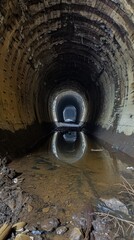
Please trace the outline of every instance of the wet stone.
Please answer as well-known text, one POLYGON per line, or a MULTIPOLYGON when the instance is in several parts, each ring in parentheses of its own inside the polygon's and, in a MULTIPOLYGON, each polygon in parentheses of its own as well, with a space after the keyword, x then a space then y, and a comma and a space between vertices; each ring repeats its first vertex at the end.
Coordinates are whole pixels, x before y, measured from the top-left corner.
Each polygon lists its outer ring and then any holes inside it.
POLYGON ((102 221, 101 218, 98 217, 97 219, 92 222, 93 227, 95 232, 100 232, 101 233, 105 232, 106 226, 105 222, 102 221))
POLYGON ((32 238, 35 240, 42 240, 43 238, 39 235, 37 235, 32 238))
POLYGON ((28 210, 29 214, 33 209, 33 207, 32 206, 28 204, 28 208, 27 206, 28 210))
POLYGON ((30 231, 36 231, 36 227, 35 226, 27 225, 27 229, 30 231))
POLYGON ((19 231, 23 231, 24 228, 26 224, 25 222, 19 222, 15 224, 11 227, 16 231, 19 232, 19 231))
POLYGON ((43 214, 44 213, 48 213, 50 209, 50 207, 46 207, 42 209, 43 214))
POLYGON ((57 228, 59 224, 59 220, 56 218, 47 218, 49 219, 44 219, 41 223, 41 228, 46 231, 49 232, 50 232, 57 228))
POLYGON ((15 239, 16 240, 31 240, 30 236, 29 236, 25 234, 18 234, 15 239))
POLYGON ((96 220, 95 220, 92 222, 93 228, 94 229, 93 232, 92 231, 95 240, 105 240, 114 239, 115 233, 117 232, 115 232, 113 228, 112 230, 112 225, 111 225, 106 221, 104 219, 104 221, 99 217, 97 217, 96 220))
POLYGON ((79 215, 73 215, 72 220, 73 218, 73 222, 76 227, 81 228, 85 231, 87 227, 87 219, 81 214, 77 214, 79 215))
POLYGON ((62 226, 58 227, 56 230, 56 234, 58 235, 62 235, 66 232, 67 232, 68 229, 66 228, 68 227, 62 226))
POLYGON ((83 240, 84 239, 83 236, 82 231, 81 233, 80 229, 75 227, 72 232, 70 236, 69 240, 83 240))
POLYGON ((97 240, 108 240, 112 238, 109 238, 109 235, 105 233, 99 233, 95 232, 94 235, 94 239, 97 240))
POLYGON ((7 158, 6 157, 2 158, 0 156, 0 167, 3 166, 5 166, 8 162, 7 158))
POLYGON ((112 198, 110 199, 101 199, 107 206, 115 211, 120 211, 128 215, 128 210, 124 203, 123 203, 117 199, 116 198, 112 198))
POLYGON ((0 217, 0 224, 4 224, 2 223, 7 221, 7 219, 10 219, 10 217, 12 214, 12 212, 8 205, 3 202, 5 201, 1 201, 1 198, 0 201, 0 214, 1 212, 0 217))
POLYGON ((12 179, 16 176, 16 174, 15 170, 9 168, 5 166, 1 169, 1 173, 8 176, 11 180, 12 179))

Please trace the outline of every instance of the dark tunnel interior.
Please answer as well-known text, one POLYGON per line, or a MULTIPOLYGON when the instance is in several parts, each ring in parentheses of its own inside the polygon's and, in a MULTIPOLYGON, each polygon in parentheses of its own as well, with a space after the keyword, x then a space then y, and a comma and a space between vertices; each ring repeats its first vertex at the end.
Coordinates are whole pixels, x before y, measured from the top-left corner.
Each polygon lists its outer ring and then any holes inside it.
POLYGON ((0 0, 0 240, 115 240, 134 240, 134 92, 134 0, 0 0))
POLYGON ((0 31, 0 75, 1 79, 0 84, 0 115, 1 147, 3 152, 17 151, 32 146, 40 139, 49 133, 53 124, 53 104, 57 95, 60 102, 56 108, 60 121, 62 121, 62 112, 67 102, 77 108, 78 116, 78 121, 86 122, 86 131, 112 144, 115 143, 121 151, 127 152, 128 154, 133 155, 134 149, 132 141, 134 132, 134 112, 133 108, 134 100, 134 70, 133 66, 134 58, 134 31, 133 12, 134 6, 133 1, 97 0, 99 1, 59 0, 55 1, 31 0, 8 0, 1 0, 0 5, 1 26, 0 31), (83 107, 80 101, 76 100, 75 94, 83 99, 85 113, 83 115, 83 107))

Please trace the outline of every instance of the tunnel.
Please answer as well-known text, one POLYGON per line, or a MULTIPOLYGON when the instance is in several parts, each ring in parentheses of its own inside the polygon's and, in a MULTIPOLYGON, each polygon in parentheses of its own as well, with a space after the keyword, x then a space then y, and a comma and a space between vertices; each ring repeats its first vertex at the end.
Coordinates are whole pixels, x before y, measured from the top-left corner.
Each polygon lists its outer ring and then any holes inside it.
POLYGON ((25 151, 35 145, 39 140, 48 135, 58 122, 63 122, 63 112, 66 107, 72 105, 77 108, 77 123, 84 124, 86 132, 108 143, 131 156, 134 156, 134 145, 133 141, 134 137, 134 4, 133 0, 42 0, 1 0, 0 3, 0 150, 2 154, 9 153, 17 154, 25 151))
POLYGON ((92 114, 91 109, 90 99, 87 98, 84 92, 84 88, 82 91, 78 85, 73 86, 73 82, 71 82, 64 85, 60 87, 62 88, 58 87, 54 89, 54 92, 51 92, 50 95, 48 102, 49 110, 49 114, 51 122, 54 122, 57 127, 64 126, 70 126, 71 128, 71 123, 75 126, 81 126, 90 121, 91 119, 92 114))

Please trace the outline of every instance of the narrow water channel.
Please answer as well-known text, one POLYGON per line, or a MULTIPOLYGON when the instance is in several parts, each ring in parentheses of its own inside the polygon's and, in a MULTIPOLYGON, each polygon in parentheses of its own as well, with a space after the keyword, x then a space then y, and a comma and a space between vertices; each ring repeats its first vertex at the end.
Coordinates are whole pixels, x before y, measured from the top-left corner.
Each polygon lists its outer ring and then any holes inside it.
MULTIPOLYGON (((22 218, 33 226, 34 226, 41 221, 43 215, 50 217, 54 216, 59 219, 62 224, 68 223, 72 223, 72 219, 77 219, 86 208, 90 208, 91 204, 98 198, 109 198, 116 197, 118 193, 118 185, 122 180, 122 176, 126 178, 131 183, 133 183, 133 171, 131 167, 134 167, 134 164, 128 156, 120 153, 115 149, 107 147, 94 139, 89 138, 82 132, 70 132, 64 133, 56 132, 49 137, 42 146, 23 158, 17 159, 9 165, 18 172, 23 174, 21 176, 24 180, 22 184, 23 190, 31 196, 31 204, 27 215, 22 218)), ((51 239, 67 239, 61 236, 57 238, 51 236, 51 239)))

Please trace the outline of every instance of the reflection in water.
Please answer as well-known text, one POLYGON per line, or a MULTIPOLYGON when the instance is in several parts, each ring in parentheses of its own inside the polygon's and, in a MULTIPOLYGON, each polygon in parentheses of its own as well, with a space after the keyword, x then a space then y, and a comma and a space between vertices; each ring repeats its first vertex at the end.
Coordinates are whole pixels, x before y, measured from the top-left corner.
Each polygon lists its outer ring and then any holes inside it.
POLYGON ((64 134, 63 133, 63 137, 66 142, 68 142, 72 143, 76 141, 77 139, 77 134, 78 136, 77 132, 68 132, 64 134))
POLYGON ((51 146, 52 152, 55 156, 58 159, 64 162, 72 163, 76 162, 82 158, 85 152, 87 144, 86 138, 83 132, 69 132, 65 133, 55 132, 52 138, 51 146))
MULTIPOLYGON (((91 199, 102 197, 103 198, 107 197, 111 198, 116 197, 119 189, 117 183, 121 183, 121 174, 129 181, 133 181, 133 172, 127 169, 128 166, 134 166, 125 155, 126 163, 118 153, 110 154, 106 148, 96 141, 85 136, 83 132, 75 133, 62 133, 56 132, 36 151, 23 158, 14 160, 9 166, 17 172, 23 172, 22 178, 24 178, 23 185, 23 189, 31 196, 33 196, 33 210, 30 214, 26 214, 26 219, 23 221, 31 221, 30 217, 36 221, 40 221, 39 216, 44 218, 44 211, 42 216, 40 210, 47 206, 48 212, 45 212, 46 217, 54 216, 59 219, 63 223, 72 221, 72 216, 77 213, 83 213, 85 206, 89 206, 91 199), (91 149, 101 149, 104 151, 91 151, 91 149)), ((63 236, 61 240, 68 239, 63 236)), ((33 221, 33 227, 35 224, 33 221)), ((58 235, 58 240, 60 239, 58 235)))
POLYGON ((133 172, 127 169, 128 166, 133 166, 132 162, 125 154, 125 161, 119 153, 111 153, 103 146, 95 140, 92 139, 85 136, 83 132, 71 132, 65 133, 55 132, 44 144, 43 146, 31 154, 24 158, 16 161, 12 161, 12 166, 16 171, 25 173, 26 186, 31 183, 34 185, 31 189, 35 189, 37 194, 37 188, 40 196, 43 194, 43 198, 47 201, 47 196, 51 196, 51 198, 55 200, 57 195, 57 202, 62 205, 61 199, 61 195, 64 204, 66 198, 71 198, 74 203, 74 207, 72 204, 72 208, 76 208, 76 198, 78 203, 77 207, 81 205, 81 200, 83 204, 83 199, 89 199, 91 196, 91 188, 93 193, 102 196, 104 193, 113 195, 113 192, 117 185, 116 184, 122 182, 121 175, 127 179, 127 180, 132 181, 133 177, 133 172), (91 149, 97 150, 101 149, 103 151, 91 151, 91 149), (62 178, 62 184, 60 183, 62 178))
POLYGON ((50 154, 50 158, 55 158, 64 162, 71 164, 80 169, 82 173, 86 176, 90 183, 93 181, 99 188, 104 190, 104 186, 111 186, 116 183, 121 181, 120 177, 122 173, 126 178, 126 165, 119 160, 118 158, 111 156, 108 150, 103 147, 96 141, 90 139, 82 132, 66 132, 68 133, 55 132, 50 141, 50 148, 48 151, 50 154), (98 150, 101 149, 101 151, 98 150))
MULTIPOLYGON (((30 223, 30 226, 37 226, 37 222, 41 223, 44 218, 54 217, 59 219, 61 224, 69 223, 69 229, 79 223, 89 223, 84 221, 83 214, 89 219, 90 204, 92 200, 93 204, 99 198, 110 198, 117 197, 117 194, 120 190, 117 184, 121 182, 121 175, 132 181, 133 179, 133 172, 127 169, 128 166, 134 166, 125 155, 126 161, 125 163, 117 153, 111 154, 109 152, 106 148, 96 141, 87 137, 81 132, 72 132, 64 133, 56 132, 38 149, 32 153, 21 159, 17 159, 10 164, 10 167, 14 169, 17 173, 22 173, 21 179, 24 179, 22 186, 24 190, 30 197, 30 205, 32 206, 33 210, 24 216, 22 220, 30 223), (75 219, 80 219, 79 222, 73 223, 75 219)), ((57 235, 57 239, 54 235, 49 235, 47 239, 56 240, 56 239, 60 240, 70 239, 69 236, 65 237, 65 235, 61 236, 57 235)))

